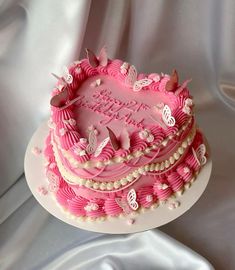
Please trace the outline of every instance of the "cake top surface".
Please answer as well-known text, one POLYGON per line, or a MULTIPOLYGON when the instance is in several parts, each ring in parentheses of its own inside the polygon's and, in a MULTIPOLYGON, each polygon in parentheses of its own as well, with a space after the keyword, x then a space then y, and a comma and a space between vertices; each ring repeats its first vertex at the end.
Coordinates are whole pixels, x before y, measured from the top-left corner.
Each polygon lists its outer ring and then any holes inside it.
POLYGON ((173 71, 172 75, 153 73, 148 75, 144 74, 138 74, 136 68, 130 64, 117 59, 113 60, 108 59, 105 48, 103 48, 98 58, 88 49, 87 58, 73 63, 69 67, 64 69, 64 76, 58 77, 58 81, 52 95, 51 104, 52 118, 50 123, 53 127, 56 141, 64 152, 69 151, 73 153, 73 157, 81 163, 85 163, 91 161, 106 162, 113 158, 120 159, 141 151, 151 152, 165 140, 174 137, 178 132, 179 136, 183 125, 188 125, 192 117, 193 102, 187 87, 189 79, 180 85, 177 72, 173 71))

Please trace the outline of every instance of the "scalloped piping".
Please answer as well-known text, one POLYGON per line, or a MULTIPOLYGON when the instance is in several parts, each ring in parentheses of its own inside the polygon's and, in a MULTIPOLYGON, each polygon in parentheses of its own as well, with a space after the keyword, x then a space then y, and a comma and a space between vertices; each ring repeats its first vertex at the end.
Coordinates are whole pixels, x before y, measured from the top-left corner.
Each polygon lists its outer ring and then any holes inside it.
MULTIPOLYGON (((73 83, 69 85, 69 89, 72 94, 75 90, 76 90, 79 83, 79 82, 83 82, 87 77, 92 77, 90 76, 101 74, 99 75, 105 74, 105 75, 109 74, 109 76, 117 78, 116 77, 120 72, 123 76, 123 74, 121 71, 122 67, 125 62, 122 61, 118 59, 116 59, 112 61, 109 60, 110 65, 114 64, 115 69, 113 75, 113 72, 108 72, 105 67, 106 72, 103 71, 105 70, 97 68, 94 72, 94 67, 90 66, 89 59, 83 59, 78 61, 73 62, 70 66, 70 68, 74 68, 74 70, 72 70, 68 71, 72 74, 76 74, 75 68, 76 69, 84 70, 83 71, 85 77, 81 77, 79 76, 74 79, 73 83), (119 73, 118 73, 116 69, 116 64, 118 67, 119 73)), ((131 160, 132 158, 139 157, 145 154, 145 152, 137 151, 133 153, 132 153, 125 158, 121 157, 114 157, 114 158, 104 162, 100 160, 99 166, 101 167, 105 165, 108 165, 112 163, 120 163, 126 160, 131 160)), ((70 157, 67 158, 70 158, 74 165, 78 166, 83 165, 82 167, 86 168, 90 168, 92 166, 92 162, 91 161, 87 161, 83 163, 80 163, 70 157)), ((175 136, 171 135, 170 136, 163 140, 160 144, 154 145, 151 147, 147 147, 144 151, 148 152, 162 144, 163 146, 167 144, 170 137, 174 137, 175 136)), ((173 92, 171 92, 165 91, 166 96, 167 95, 173 92)), ((129 67, 134 65, 127 63, 129 67)), ((121 76, 120 80, 121 80, 125 79, 121 76)), ((65 157, 68 154, 64 153, 65 157)), ((191 117, 190 117, 189 121, 190 122, 191 121, 191 117)), ((57 123, 54 124, 57 126, 57 123)), ((60 138, 58 138, 59 140, 60 142, 60 138)), ((50 112, 53 113, 53 111, 50 112)))
POLYGON ((110 192, 112 191, 116 191, 121 188, 123 188, 129 185, 138 180, 139 177, 147 172, 159 171, 163 174, 165 169, 170 170, 185 152, 189 145, 191 144, 196 133, 195 125, 190 132, 190 133, 185 139, 174 153, 167 159, 158 163, 153 163, 142 166, 135 170, 131 173, 125 177, 116 181, 112 182, 97 182, 91 179, 87 179, 81 178, 67 171, 67 170, 63 165, 59 157, 58 152, 52 141, 53 150, 56 162, 60 172, 65 181, 70 184, 73 185, 85 186, 86 187, 92 189, 96 191, 106 191, 110 192))
MULTIPOLYGON (((130 215, 135 216, 136 216, 147 211, 152 211, 156 209, 156 208, 166 204, 166 203, 172 199, 175 199, 183 195, 184 192, 191 187, 191 186, 195 181, 197 179, 197 175, 198 175, 201 168, 197 171, 196 171, 189 182, 185 184, 181 190, 173 193, 170 197, 165 200, 160 200, 160 199, 156 202, 155 202, 149 207, 140 206, 137 211, 132 211, 130 215)), ((60 209, 66 216, 68 218, 75 220, 79 222, 104 222, 108 220, 113 220, 121 218, 125 218, 127 216, 123 213, 120 213, 120 214, 116 216, 104 215, 106 216, 97 217, 77 216, 74 215, 69 212, 66 208, 62 206, 57 202, 56 198, 53 193, 52 198, 55 200, 56 204, 60 209)))
MULTIPOLYGON (((59 149, 60 149, 65 158, 69 161, 71 165, 75 166, 75 168, 85 168, 102 167, 108 165, 121 163, 125 161, 129 161, 133 159, 134 158, 140 157, 143 155, 147 154, 153 150, 157 149, 158 147, 163 146, 165 147, 168 143, 171 140, 176 136, 170 135, 163 140, 157 144, 153 144, 152 146, 146 148, 142 151, 137 151, 130 154, 126 157, 114 157, 110 159, 107 161, 98 161, 95 163, 91 161, 83 162, 85 163, 80 163, 75 159, 73 158, 69 152, 60 147, 59 149)), ((186 130, 192 121, 192 118, 190 118, 185 125, 184 125, 177 131, 175 135, 178 136, 185 130, 186 130)), ((56 142, 59 146, 57 139, 56 142)))

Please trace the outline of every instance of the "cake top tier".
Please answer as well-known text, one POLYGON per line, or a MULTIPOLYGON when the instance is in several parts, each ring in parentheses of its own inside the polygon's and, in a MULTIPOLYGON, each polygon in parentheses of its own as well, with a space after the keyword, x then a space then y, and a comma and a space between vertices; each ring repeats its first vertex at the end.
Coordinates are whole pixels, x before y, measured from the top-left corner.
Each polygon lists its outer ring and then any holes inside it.
POLYGON ((86 59, 72 63, 68 68, 64 68, 63 76, 57 76, 58 82, 52 94, 51 105, 52 115, 50 125, 53 130, 54 141, 59 145, 65 156, 70 152, 74 159, 81 164, 88 164, 88 162, 100 162, 121 161, 126 158, 148 153, 160 146, 164 145, 164 141, 179 137, 181 133, 192 121, 193 102, 187 88, 188 80, 180 84, 177 72, 173 71, 172 75, 154 73, 150 74, 138 74, 134 66, 126 62, 108 59, 105 48, 103 48, 98 57, 88 49, 86 59))

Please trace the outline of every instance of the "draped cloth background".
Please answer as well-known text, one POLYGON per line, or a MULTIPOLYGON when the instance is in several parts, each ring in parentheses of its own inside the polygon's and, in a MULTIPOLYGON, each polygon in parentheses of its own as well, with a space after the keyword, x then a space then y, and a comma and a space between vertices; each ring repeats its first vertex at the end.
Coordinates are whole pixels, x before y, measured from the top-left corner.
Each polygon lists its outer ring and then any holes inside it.
MULTIPOLYGON (((99 0, 95 1, 81 0, 58 1, 54 0, 0 0, 0 130, 1 134, 0 151, 0 167, 1 171, 0 192, 0 265, 6 269, 34 269, 37 265, 39 269, 70 269, 71 265, 78 265, 83 269, 92 269, 92 263, 100 261, 100 269, 136 269, 135 261, 141 268, 141 262, 145 262, 146 269, 165 269, 162 265, 163 260, 158 245, 166 244, 169 256, 165 262, 166 269, 184 268, 175 261, 170 248, 179 248, 177 243, 168 238, 157 230, 139 234, 136 242, 137 235, 108 237, 75 229, 53 218, 37 204, 26 185, 23 173, 23 163, 25 148, 31 136, 41 122, 48 117, 50 92, 55 81, 50 73, 61 74, 62 66, 84 56, 84 48, 88 47, 97 52, 106 43, 110 58, 122 58, 132 63, 142 72, 161 72, 170 73, 173 68, 177 68, 181 80, 192 78, 191 91, 195 99, 198 122, 209 140, 213 156, 213 173, 208 187, 199 202, 187 213, 170 224, 163 226, 162 230, 206 257, 218 269, 235 269, 235 237, 234 231, 235 215, 234 192, 235 188, 234 173, 235 155, 234 151, 235 125, 235 60, 234 50, 235 46, 235 2, 231 0, 186 0, 177 1, 163 0, 123 0, 115 1, 99 0), (108 243, 109 256, 103 261, 104 254, 95 253, 91 246, 101 247, 108 243), (112 253, 118 247, 126 246, 131 248, 132 252, 125 250, 119 253, 112 253), (138 253, 135 243, 147 248, 138 253), (90 252, 90 257, 81 253, 83 247, 90 252), (154 248, 157 255, 150 256, 149 247, 154 248), (128 261, 125 255, 127 252, 132 260, 128 261), (140 253, 143 258, 139 259, 140 253)), ((197 269, 196 264, 192 265, 192 269, 197 269)))

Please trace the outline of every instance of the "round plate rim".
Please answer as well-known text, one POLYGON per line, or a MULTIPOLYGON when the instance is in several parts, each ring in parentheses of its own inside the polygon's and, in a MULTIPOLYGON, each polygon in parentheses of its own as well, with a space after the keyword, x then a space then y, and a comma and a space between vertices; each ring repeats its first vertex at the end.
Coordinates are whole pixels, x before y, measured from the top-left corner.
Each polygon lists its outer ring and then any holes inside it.
POLYGON ((155 228, 171 222, 182 215, 192 207, 199 199, 205 190, 210 178, 212 167, 212 161, 210 157, 205 165, 201 170, 192 186, 184 192, 182 196, 177 195, 175 199, 170 199, 166 204, 160 205, 157 208, 144 210, 139 214, 135 212, 127 216, 122 216, 118 218, 109 218, 103 221, 83 221, 72 218, 63 211, 56 202, 54 197, 49 194, 43 195, 38 192, 38 186, 47 186, 47 181, 44 172, 44 161, 43 152, 39 155, 35 155, 31 152, 33 147, 37 147, 42 150, 43 150, 45 139, 48 134, 49 129, 46 122, 43 122, 34 133, 28 145, 26 150, 24 164, 26 180, 29 187, 33 195, 42 207, 46 209, 51 214, 64 222, 79 228, 94 232, 116 234, 135 233, 155 228), (169 204, 175 201, 179 201, 181 205, 177 208, 172 210, 169 209, 169 204))

